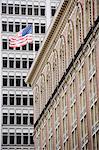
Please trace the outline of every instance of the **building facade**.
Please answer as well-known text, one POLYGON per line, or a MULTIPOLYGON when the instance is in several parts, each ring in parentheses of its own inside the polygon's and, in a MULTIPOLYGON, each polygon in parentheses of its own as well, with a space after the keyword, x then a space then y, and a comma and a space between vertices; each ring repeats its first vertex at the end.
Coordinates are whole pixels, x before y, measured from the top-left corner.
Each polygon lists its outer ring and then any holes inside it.
POLYGON ((0 0, 0 78, 0 115, 0 150, 33 150, 34 145, 33 138, 33 125, 34 119, 33 115, 34 111, 33 108, 33 93, 29 85, 27 85, 24 81, 24 80, 31 65, 34 59, 47 30, 50 23, 54 15, 59 2, 59 0, 0 0), (15 35, 16 33, 28 25, 28 24, 32 24, 33 26, 33 43, 28 44, 22 47, 14 48, 10 48, 9 45, 9 36, 15 35))
POLYGON ((35 150, 98 150, 99 148, 99 0, 72 0, 70 1, 62 0, 53 21, 47 34, 43 42, 39 52, 36 59, 32 65, 26 79, 26 82, 31 84, 33 92, 34 108, 34 140, 35 150))

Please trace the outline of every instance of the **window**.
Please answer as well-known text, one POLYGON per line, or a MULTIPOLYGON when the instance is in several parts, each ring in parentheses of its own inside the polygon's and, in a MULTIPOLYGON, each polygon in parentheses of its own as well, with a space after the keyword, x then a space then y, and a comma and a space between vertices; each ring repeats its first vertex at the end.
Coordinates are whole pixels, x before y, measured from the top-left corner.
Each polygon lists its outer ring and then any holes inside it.
POLYGON ((7 77, 8 76, 3 76, 3 86, 7 86, 7 79, 8 81, 7 77))
POLYGON ((27 99, 28 101, 27 96, 27 95, 23 95, 23 105, 27 105, 27 99))
POLYGON ((21 114, 17 113, 16 116, 16 124, 21 124, 21 114))
POLYGON ((45 24, 42 23, 41 26, 41 33, 45 33, 45 24))
POLYGON ((8 97, 8 95, 7 94, 3 94, 3 105, 7 105, 8 97))
POLYGON ((19 4, 15 4, 15 14, 19 14, 19 4))
POLYGON ((55 16, 54 15, 56 11, 56 10, 55 6, 51 6, 51 16, 55 16))
POLYGON ((22 29, 26 27, 26 23, 24 21, 22 24, 22 29))
POLYGON ((7 49, 7 39, 3 39, 2 42, 2 47, 3 49, 7 49))
POLYGON ((9 22, 9 32, 13 32, 13 22, 9 22))
POLYGON ((3 133, 3 144, 8 144, 8 133, 3 133))
POLYGON ((20 68, 20 58, 16 58, 16 68, 20 68))
POLYGON ((39 33, 39 23, 35 23, 34 27, 35 25, 35 33, 39 33))
POLYGON ((10 105, 14 105, 14 94, 10 94, 9 98, 10 104, 10 105))
POLYGON ((28 15, 32 15, 32 5, 28 5, 28 15))
POLYGON ((8 4, 8 12, 9 14, 13 14, 13 5, 12 4, 8 4))
POLYGON ((28 114, 23 114, 23 124, 26 125, 28 124, 28 114))
POLYGON ((7 22, 6 21, 2 21, 2 31, 7 31, 7 22))
POLYGON ((21 133, 16 133, 16 144, 21 144, 21 133))
POLYGON ((37 5, 35 5, 34 8, 34 15, 37 15, 35 16, 39 15, 39 9, 37 5))
POLYGON ((30 114, 30 125, 33 125, 33 121, 34 123, 33 118, 33 114, 30 114))
POLYGON ((16 105, 21 105, 21 95, 16 95, 16 105))
POLYGON ((32 107, 33 104, 33 95, 29 95, 29 102, 32 107))
POLYGON ((33 137, 33 133, 30 133, 30 144, 34 144, 33 137))
POLYGON ((21 77, 20 76, 16 76, 16 86, 21 86, 21 77))
POLYGON ((6 68, 7 68, 7 57, 3 57, 3 67, 6 68))
POLYGON ((9 76, 9 86, 14 86, 14 76, 9 76))
POLYGON ((22 68, 27 68, 27 58, 22 58, 22 68))
POLYGON ((32 49, 33 51, 33 43, 30 43, 28 44, 30 52, 32 49))
POLYGON ((7 11, 7 7, 5 3, 2 3, 2 13, 6 13, 7 11))
POLYGON ((45 16, 45 6, 40 6, 40 14, 41 16, 45 16))
POLYGON ((10 113, 10 124, 14 124, 14 113, 10 113))
POLYGON ((22 15, 26 15, 26 7, 27 6, 23 5, 21 7, 21 13, 22 15))
POLYGON ((29 68, 30 68, 33 62, 33 59, 31 58, 29 58, 29 68))
POLYGON ((26 85, 25 80, 26 76, 23 76, 23 87, 27 87, 27 83, 26 85))
POLYGON ((20 50, 20 47, 16 47, 16 50, 20 50))
POLYGON ((20 30, 20 23, 19 22, 15 22, 15 32, 21 31, 20 30))
POLYGON ((39 41, 35 41, 35 51, 38 51, 39 49, 39 41))
POLYGON ((27 46, 25 44, 23 47, 22 45, 22 50, 26 50, 27 48, 27 46))
POLYGON ((14 133, 10 133, 10 144, 14 144, 14 137, 15 139, 14 133))
POLYGON ((3 124, 7 124, 7 120, 8 118, 7 113, 3 113, 3 124))
POLYGON ((14 68, 14 58, 9 58, 9 68, 14 68))

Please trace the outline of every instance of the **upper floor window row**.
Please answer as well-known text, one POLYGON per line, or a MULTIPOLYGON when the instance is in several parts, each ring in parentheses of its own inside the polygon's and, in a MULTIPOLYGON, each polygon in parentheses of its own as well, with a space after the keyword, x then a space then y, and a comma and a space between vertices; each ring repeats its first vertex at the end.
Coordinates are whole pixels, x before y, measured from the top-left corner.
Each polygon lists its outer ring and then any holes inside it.
POLYGON ((14 14, 19 15, 17 14, 24 15, 33 15, 34 13, 34 16, 39 16, 37 15, 44 16, 45 16, 45 6, 40 6, 36 5, 32 6, 33 5, 29 5, 25 6, 27 5, 21 5, 17 4, 13 5, 15 4, 9 4, 7 5, 6 3, 2 3, 2 13, 5 14, 14 14))

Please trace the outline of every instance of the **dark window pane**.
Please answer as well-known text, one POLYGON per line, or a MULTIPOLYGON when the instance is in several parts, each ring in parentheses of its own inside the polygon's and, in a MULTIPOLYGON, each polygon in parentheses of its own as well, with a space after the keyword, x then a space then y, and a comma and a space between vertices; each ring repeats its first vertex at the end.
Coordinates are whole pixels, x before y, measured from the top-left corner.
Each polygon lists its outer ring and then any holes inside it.
POLYGON ((7 105, 8 95, 7 94, 3 94, 3 105, 7 105))
POLYGON ((14 68, 14 58, 9 58, 9 68, 14 68))
POLYGON ((20 30, 20 26, 19 22, 15 22, 15 32, 21 31, 20 30))
POLYGON ((8 12, 9 14, 13 14, 13 5, 12 4, 8 4, 8 12))
POLYGON ((10 144, 14 144, 14 133, 10 133, 10 144))
POLYGON ((41 33, 45 33, 45 24, 41 24, 41 33))
POLYGON ((10 124, 14 124, 14 113, 10 113, 10 124))
POLYGON ((16 138, 16 144, 21 144, 21 133, 17 133, 16 138))
POLYGON ((27 105, 27 95, 23 95, 23 105, 27 105))
POLYGON ((7 39, 3 39, 2 47, 3 49, 7 49, 7 39))
POLYGON ((55 6, 52 6, 51 9, 51 16, 54 16, 56 11, 56 10, 55 6))
POLYGON ((7 31, 7 23, 8 22, 4 21, 2 23, 2 31, 7 31))
POLYGON ((13 22, 9 22, 9 32, 13 32, 13 22))
POLYGON ((3 76, 3 86, 7 86, 7 76, 3 76))
POLYGON ((38 6, 34 6, 34 15, 39 15, 39 11, 38 6))
POLYGON ((10 94, 9 101, 10 101, 10 105, 14 105, 14 94, 10 94))
POLYGON ((21 105, 21 95, 16 95, 16 105, 21 105))
POLYGON ((2 13, 6 13, 7 7, 5 3, 2 3, 2 13))
POLYGON ((35 51, 38 51, 39 49, 39 41, 35 41, 35 51))
POLYGON ((33 105, 33 95, 29 95, 30 106, 31 105, 33 105))
POLYGON ((24 15, 26 14, 26 7, 27 6, 23 5, 21 7, 21 14, 24 15))
POLYGON ((14 86, 14 76, 9 76, 9 86, 14 86))
POLYGON ((45 16, 45 6, 40 6, 40 14, 41 16, 45 16))
POLYGON ((22 68, 27 68, 27 59, 26 58, 22 58, 22 68))
POLYGON ((29 5, 28 8, 28 15, 32 15, 32 5, 29 5))
POLYGON ((16 114, 16 124, 21 124, 21 114, 16 114))
POLYGON ((33 43, 29 43, 29 49, 30 51, 33 50, 33 43))
POLYGON ((16 68, 20 68, 20 58, 16 58, 16 68))
POLYGON ((21 86, 21 77, 20 76, 16 76, 16 86, 21 86))
POLYGON ((7 57, 3 57, 3 67, 6 68, 7 68, 7 57))
POLYGON ((19 5, 17 4, 15 4, 15 14, 19 14, 19 5))
POLYGON ((7 144, 8 142, 8 133, 3 133, 3 144, 7 144))
POLYGON ((26 45, 24 45, 23 47, 22 45, 22 50, 26 50, 26 45))
POLYGON ((27 114, 23 114, 23 124, 27 125, 28 123, 28 115, 27 114))
POLYGON ((35 33, 39 33, 39 24, 37 23, 35 23, 35 33))
POLYGON ((30 115, 30 124, 33 125, 33 115, 30 115))
POLYGON ((31 132, 30 134, 30 144, 34 144, 33 138, 33 134, 31 132))
POLYGON ((7 113, 3 113, 3 124, 7 124, 7 120, 8 118, 7 113))
POLYGON ((27 83, 26 85, 25 80, 26 76, 23 76, 23 87, 27 87, 27 83))

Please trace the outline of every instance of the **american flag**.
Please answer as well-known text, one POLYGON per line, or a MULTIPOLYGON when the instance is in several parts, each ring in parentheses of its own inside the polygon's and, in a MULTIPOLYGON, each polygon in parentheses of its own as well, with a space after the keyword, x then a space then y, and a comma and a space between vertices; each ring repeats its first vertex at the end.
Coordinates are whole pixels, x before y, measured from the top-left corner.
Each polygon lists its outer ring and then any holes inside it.
POLYGON ((27 43, 31 43, 33 41, 32 30, 32 25, 28 25, 28 26, 21 30, 14 36, 10 36, 9 39, 9 47, 15 48, 18 47, 26 45, 27 43))

